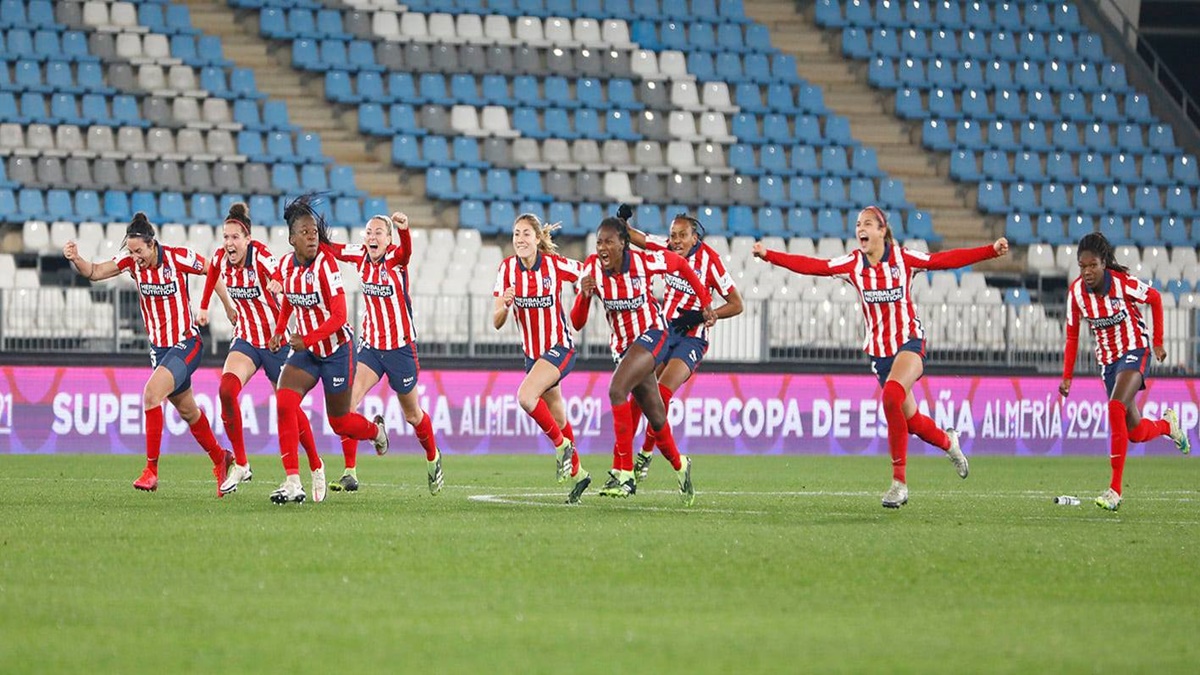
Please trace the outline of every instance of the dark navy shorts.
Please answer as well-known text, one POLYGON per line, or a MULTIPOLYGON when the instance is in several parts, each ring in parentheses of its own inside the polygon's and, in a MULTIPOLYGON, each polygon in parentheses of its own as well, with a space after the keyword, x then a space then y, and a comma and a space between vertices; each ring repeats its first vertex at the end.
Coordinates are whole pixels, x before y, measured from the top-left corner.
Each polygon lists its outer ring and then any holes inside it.
MULTIPOLYGON (((665 331, 661 329, 654 328, 646 331, 633 341, 630 348, 635 345, 639 345, 651 353, 654 357, 656 365, 664 364, 668 356, 667 345, 667 335, 665 331)), ((628 347, 625 352, 620 355, 619 362, 628 352, 628 347)))
POLYGON ((230 352, 236 352, 246 355, 254 364, 256 369, 261 368, 272 384, 277 385, 282 368, 288 357, 288 350, 282 348, 277 353, 265 348, 258 348, 241 338, 234 338, 230 347, 230 352))
POLYGON ((1145 382, 1150 360, 1150 350, 1145 348, 1128 351, 1114 362, 1102 368, 1102 375, 1107 395, 1111 398, 1115 385, 1118 373, 1129 370, 1137 370, 1142 376, 1142 382, 1139 391, 1146 388, 1145 382))
MULTIPOLYGON (((895 355, 888 357, 871 357, 871 370, 875 374, 880 385, 882 388, 887 381, 895 359, 895 355)), ((923 362, 926 357, 925 346, 925 340, 918 338, 913 338, 902 345, 897 353, 902 352, 912 352, 918 354, 921 358, 923 362)))
POLYGON ((172 374, 175 386, 167 397, 173 397, 191 388, 191 376, 198 369, 201 360, 202 340, 197 336, 185 340, 170 347, 151 347, 151 363, 153 368, 162 367, 168 370, 172 374))
POLYGON ((419 367, 415 344, 411 343, 399 349, 391 350, 378 350, 366 344, 360 345, 358 352, 359 361, 368 367, 381 379, 386 375, 390 386, 396 393, 402 395, 411 392, 416 386, 419 367))
POLYGON ((576 365, 577 355, 576 350, 560 344, 549 349, 536 360, 525 355, 524 360, 525 373, 528 373, 538 361, 545 361, 559 370, 559 382, 571 372, 576 365))
POLYGON ((354 352, 351 341, 339 346, 333 354, 324 358, 317 357, 309 350, 295 350, 286 358, 286 365, 302 370, 321 382, 325 394, 337 394, 348 390, 352 387, 355 364, 354 352))
POLYGON ((709 346, 708 341, 698 337, 679 333, 673 329, 669 329, 668 338, 666 349, 667 355, 665 361, 676 359, 682 361, 688 368, 690 373, 694 373, 700 362, 704 357, 709 346))

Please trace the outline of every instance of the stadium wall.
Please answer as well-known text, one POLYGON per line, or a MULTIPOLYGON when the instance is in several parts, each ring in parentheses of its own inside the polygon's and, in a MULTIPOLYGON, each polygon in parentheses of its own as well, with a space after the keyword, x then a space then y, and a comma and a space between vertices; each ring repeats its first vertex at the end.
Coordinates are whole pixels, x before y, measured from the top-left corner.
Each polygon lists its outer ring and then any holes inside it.
MULTIPOLYGON (((683 386, 670 407, 670 419, 682 452, 702 454, 886 454, 886 428, 876 380, 869 375, 716 373, 706 371, 683 386)), ((1033 455, 1095 454, 1108 436, 1105 396, 1099 377, 1081 372, 1069 400, 1057 394, 1058 378, 999 376, 927 376, 913 388, 922 408, 941 426, 959 428, 965 451, 978 454, 1033 455)), ((141 399, 147 368, 88 366, 1 366, 0 371, 0 453, 90 453, 143 454, 141 399)), ((421 372, 420 397, 432 418, 441 448, 451 454, 550 452, 548 444, 515 399, 521 372, 435 369, 421 372)), ((583 453, 606 455, 613 444, 607 397, 609 372, 574 372, 563 384, 569 416, 583 453)), ((1200 378, 1151 378, 1137 401, 1147 416, 1158 417, 1166 406, 1177 407, 1182 425, 1192 434, 1200 423, 1200 378)), ((247 449, 253 453, 276 454, 274 398, 267 379, 256 375, 241 393, 247 449)), ((412 436, 394 393, 379 386, 364 402, 365 415, 383 414, 394 438, 412 436)), ((219 369, 198 370, 192 381, 197 400, 223 441, 217 397, 219 369)), ((304 400, 322 451, 336 457, 341 449, 324 416, 322 395, 316 390, 304 400)), ((198 450, 179 415, 168 405, 164 451, 190 454, 198 450)), ((1174 451, 1169 442, 1131 445, 1133 454, 1168 454, 1174 451)), ((416 448, 415 439, 407 439, 398 451, 416 448)), ((915 442, 912 452, 938 452, 915 442)))

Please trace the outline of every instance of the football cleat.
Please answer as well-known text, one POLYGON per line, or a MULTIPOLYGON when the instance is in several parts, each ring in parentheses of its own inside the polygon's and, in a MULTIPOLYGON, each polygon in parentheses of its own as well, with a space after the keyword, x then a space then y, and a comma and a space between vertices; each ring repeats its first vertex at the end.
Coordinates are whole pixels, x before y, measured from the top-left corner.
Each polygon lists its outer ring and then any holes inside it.
POLYGON ((385 455, 389 449, 390 442, 384 420, 383 415, 376 415, 373 420, 377 427, 377 433, 376 438, 372 441, 378 456, 385 455))
POLYGON ((282 483, 279 487, 270 494, 270 499, 274 504, 282 505, 290 502, 297 503, 304 503, 306 496, 302 487, 298 480, 293 481, 289 478, 282 483))
POLYGON ((681 499, 684 506, 692 506, 695 499, 695 493, 691 475, 692 462, 689 456, 680 455, 681 467, 676 473, 680 491, 681 499))
POLYGON ((434 460, 427 463, 427 474, 429 491, 431 495, 438 495, 444 486, 444 476, 442 468, 440 451, 438 452, 434 460))
POLYGON ((908 500, 908 492, 906 484, 894 479, 882 499, 882 506, 885 508, 897 509, 906 504, 908 500))
POLYGON ((133 487, 138 490, 152 492, 157 491, 158 481, 158 477, 156 472, 150 468, 146 467, 139 478, 133 482, 133 487))
POLYGON ((359 483, 355 475, 346 471, 339 479, 328 486, 330 490, 352 492, 359 490, 359 483))
POLYGON ((323 501, 326 495, 327 484, 324 469, 323 467, 312 471, 312 483, 313 501, 318 503, 323 501))
POLYGON ((556 478, 560 484, 569 478, 572 466, 572 458, 575 452, 574 443, 564 437, 563 443, 560 447, 556 448, 556 478))
POLYGON ((950 446, 947 452, 947 456, 953 464, 960 478, 966 479, 969 473, 969 464, 967 458, 961 450, 958 431, 954 429, 945 430, 949 440, 950 446))
POLYGON ((587 471, 581 470, 577 476, 573 487, 569 494, 565 503, 570 504, 578 504, 584 492, 587 490, 591 483, 590 475, 587 471))
POLYGON ((1170 429, 1169 436, 1174 442, 1177 448, 1181 453, 1186 455, 1190 453, 1190 441, 1185 431, 1180 425, 1176 409, 1167 409, 1163 414, 1163 419, 1168 422, 1170 429))
POLYGON ((598 494, 602 496, 624 498, 634 495, 636 492, 636 484, 632 472, 618 471, 613 469, 609 471, 609 479, 599 491, 598 494))
POLYGON ((225 480, 221 484, 219 489, 222 494, 229 494, 237 491, 239 484, 243 482, 248 482, 252 480, 252 471, 248 463, 244 466, 235 464, 228 470, 225 480))
POLYGON ((639 483, 647 479, 649 467, 653 459, 653 454, 639 451, 634 455, 634 471, 636 479, 639 483))
POLYGON ((1120 495, 1110 488, 1107 488, 1101 495, 1097 496, 1094 502, 1096 506, 1107 510, 1115 512, 1119 509, 1122 499, 1120 495))

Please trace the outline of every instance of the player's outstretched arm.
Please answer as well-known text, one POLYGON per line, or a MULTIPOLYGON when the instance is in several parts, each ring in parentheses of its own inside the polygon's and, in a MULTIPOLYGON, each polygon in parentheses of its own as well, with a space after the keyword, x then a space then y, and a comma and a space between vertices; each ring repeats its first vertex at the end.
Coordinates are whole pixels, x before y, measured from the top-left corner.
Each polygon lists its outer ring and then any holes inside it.
POLYGON ((65 244, 63 250, 64 257, 72 264, 78 273, 92 281, 103 281, 117 276, 121 271, 116 262, 111 260, 95 263, 85 260, 79 255, 76 242, 72 240, 65 244))
POLYGON ((851 262, 847 260, 847 264, 835 264, 835 261, 795 254, 790 254, 780 251, 769 250, 760 242, 756 242, 752 250, 754 256, 774 265, 783 267, 799 274, 818 276, 832 276, 846 272, 851 262))

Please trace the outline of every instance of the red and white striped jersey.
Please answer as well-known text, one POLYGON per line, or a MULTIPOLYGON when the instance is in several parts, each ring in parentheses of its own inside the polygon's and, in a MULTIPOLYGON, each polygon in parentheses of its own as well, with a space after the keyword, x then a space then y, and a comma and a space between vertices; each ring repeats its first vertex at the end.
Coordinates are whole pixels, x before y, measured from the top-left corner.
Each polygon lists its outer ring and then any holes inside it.
MULTIPOLYGON (((706 244, 701 241, 685 258, 705 287, 717 292, 726 297, 734 288, 734 283, 723 264, 718 253, 706 244)), ((676 273, 669 273, 664 278, 666 289, 663 301, 665 317, 668 322, 674 320, 683 311, 701 311, 702 305, 688 281, 676 273)), ((646 249, 654 251, 668 250, 667 239, 660 236, 646 235, 646 249)), ((707 341, 709 329, 701 323, 687 333, 707 341)))
POLYGON ((1081 319, 1085 319, 1090 326, 1095 340, 1095 351, 1098 362, 1103 366, 1111 364, 1129 351, 1150 347, 1150 342, 1147 327, 1142 315, 1135 303, 1147 304, 1151 288, 1149 284, 1128 274, 1113 270, 1106 270, 1103 290, 1097 292, 1088 288, 1081 277, 1075 279, 1069 286, 1067 308, 1067 330, 1077 335, 1081 319))
POLYGON ((514 288, 513 315, 522 332, 524 354, 531 359, 538 359, 545 351, 559 344, 572 348, 573 343, 561 300, 561 291, 564 284, 577 282, 583 272, 580 262, 559 255, 539 253, 533 266, 527 269, 517 255, 504 259, 499 266, 494 291, 496 297, 502 296, 510 288, 514 288))
POLYGON ((863 349, 871 356, 881 358, 894 356, 905 342, 915 338, 924 339, 926 334, 911 298, 911 280, 917 271, 957 268, 994 257, 995 251, 992 245, 969 249, 959 249, 930 254, 906 249, 896 243, 886 247, 881 262, 872 266, 863 252, 857 249, 847 255, 829 260, 768 250, 765 260, 803 274, 840 278, 854 287, 859 293, 866 330, 863 349))
POLYGON ((207 310, 217 275, 224 282, 228 294, 238 311, 238 318, 233 335, 258 348, 266 348, 274 332, 280 304, 276 296, 267 290, 268 283, 273 279, 279 280, 278 263, 264 243, 252 240, 248 245, 243 265, 238 266, 231 263, 224 248, 218 248, 213 254, 208 270, 209 279, 200 307, 207 310))
POLYGON ((596 284, 596 293, 604 306, 611 330, 610 345, 614 357, 620 357, 640 335, 651 329, 666 329, 661 311, 651 292, 651 277, 667 272, 668 266, 663 252, 653 252, 630 249, 620 271, 613 274, 605 273, 596 253, 591 255, 586 260, 583 267, 583 276, 593 276, 596 284))
MULTIPOLYGON (((332 256, 322 247, 314 259, 307 265, 298 264, 294 252, 287 255, 281 260, 280 271, 284 295, 293 310, 296 321, 296 332, 302 336, 313 334, 331 315, 331 300, 344 292, 341 273, 332 256)), ((344 324, 324 339, 311 345, 310 350, 315 357, 322 358, 328 357, 342 345, 353 339, 353 334, 348 324, 344 324)))
POLYGON ((157 347, 170 347, 199 334, 191 311, 188 286, 184 275, 204 273, 205 261, 191 249, 164 245, 158 243, 159 256, 156 266, 140 268, 131 254, 125 251, 113 258, 119 269, 129 273, 138 287, 140 308, 151 344, 157 347))
POLYGON ((364 343, 378 350, 398 350, 416 339, 409 287, 409 281, 407 264, 411 255, 411 238, 407 231, 402 230, 400 236, 401 244, 389 246, 379 262, 372 262, 366 245, 329 244, 332 253, 337 259, 354 265, 359 273, 366 309, 361 336, 364 343))

